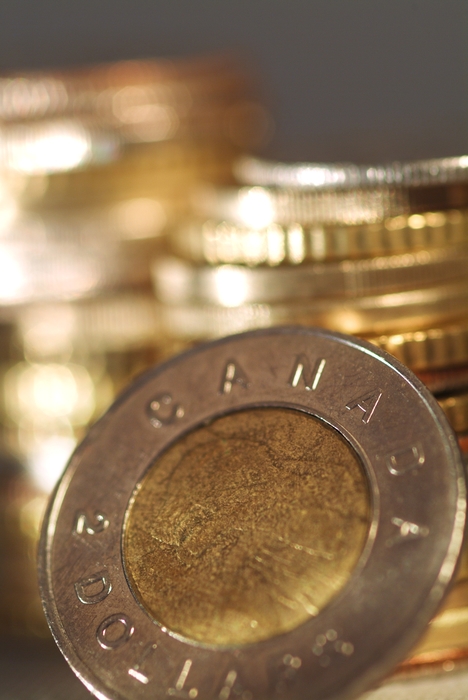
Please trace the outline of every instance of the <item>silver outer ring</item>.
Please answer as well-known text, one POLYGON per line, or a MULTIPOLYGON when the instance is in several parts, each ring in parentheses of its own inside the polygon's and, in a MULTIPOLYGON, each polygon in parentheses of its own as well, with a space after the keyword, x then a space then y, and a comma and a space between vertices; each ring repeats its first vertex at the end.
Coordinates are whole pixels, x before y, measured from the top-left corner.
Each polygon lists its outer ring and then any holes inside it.
POLYGON ((279 682, 286 682, 281 696, 290 700, 342 700, 354 697, 375 683, 409 652, 438 608, 452 578, 462 544, 466 510, 466 489, 462 462, 454 434, 432 395, 402 364, 365 342, 321 330, 295 327, 258 331, 203 345, 152 370, 130 387, 91 431, 73 456, 52 500, 44 522, 39 551, 40 584, 46 615, 58 645, 77 675, 100 700, 161 700, 169 696, 213 699, 230 696, 235 678, 235 690, 261 700, 273 697, 279 682), (122 558, 122 535, 127 509, 134 490, 158 455, 180 436, 215 417, 237 410, 268 405, 289 407, 320 417, 341 433, 359 453, 370 482, 372 514, 368 540, 359 564, 343 590, 320 614, 290 632, 246 647, 212 648, 178 638, 156 624, 134 598, 127 581, 122 558), (291 385, 291 369, 305 359, 313 368, 320 357, 326 363, 319 382, 306 391, 307 381, 291 385), (249 380, 247 388, 239 384, 226 394, 220 390, 229 364, 235 364, 249 380), (160 428, 150 421, 147 408, 163 393, 168 399, 160 428), (105 625, 120 624, 118 640, 106 643, 105 625), (318 638, 324 640, 325 665, 312 650, 318 638), (87 600, 82 587, 94 579, 102 583, 87 600), (380 397, 375 405, 357 406, 369 395, 380 397), (287 661, 291 657, 301 660, 292 673, 287 661))
POLYGON ((462 156, 406 162, 395 162, 387 164, 363 165, 348 163, 327 164, 323 163, 284 163, 245 157, 238 160, 234 169, 235 174, 242 183, 253 185, 300 188, 316 190, 341 190, 371 187, 392 186, 413 187, 464 182, 468 181, 468 156, 462 156))

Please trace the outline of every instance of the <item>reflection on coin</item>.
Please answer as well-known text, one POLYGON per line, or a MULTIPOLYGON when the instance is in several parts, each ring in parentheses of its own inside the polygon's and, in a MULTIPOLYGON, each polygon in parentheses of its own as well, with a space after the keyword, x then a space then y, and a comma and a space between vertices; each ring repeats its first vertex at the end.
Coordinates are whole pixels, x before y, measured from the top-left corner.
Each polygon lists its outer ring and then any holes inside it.
POLYGON ((447 418, 455 431, 462 433, 468 432, 468 392, 464 390, 464 392, 451 396, 440 398, 439 403, 447 418))
POLYGON ((355 452, 334 430, 310 416, 282 408, 250 409, 225 416, 181 438, 155 462, 137 493, 129 514, 125 555, 127 570, 139 599, 160 624, 188 638, 211 644, 234 644, 255 642, 289 630, 316 614, 344 585, 362 552, 368 529, 366 481, 355 452))
POLYGON ((326 164, 322 163, 285 163, 268 161, 249 157, 240 158, 236 166, 236 174, 242 182, 261 185, 322 190, 337 189, 351 190, 361 187, 384 187, 390 185, 412 187, 422 187, 437 184, 446 185, 450 183, 465 182, 468 178, 468 156, 464 155, 459 157, 454 157, 373 165, 358 165, 347 163, 326 164))
POLYGON ((466 506, 463 469, 455 438, 434 398, 414 376, 394 359, 365 342, 315 329, 287 328, 253 332, 198 347, 139 378, 95 426, 71 460, 46 516, 40 550, 40 576, 44 606, 55 638, 72 667, 98 697, 140 700, 171 697, 196 698, 272 698, 276 692, 297 700, 307 697, 316 700, 353 697, 376 682, 407 654, 436 611, 451 580, 462 543, 466 506), (332 580, 335 595, 326 590, 332 580))
POLYGON ((288 323, 300 323, 306 325, 319 325, 332 330, 355 334, 401 333, 419 328, 425 328, 459 319, 465 315, 468 301, 468 286, 463 283, 350 299, 315 299, 299 302, 268 304, 253 303, 235 307, 223 307, 212 304, 201 304, 193 303, 183 304, 159 305, 161 327, 168 336, 181 340, 201 340, 256 328, 263 328, 288 323))
POLYGON ((205 262, 213 265, 218 264, 277 265, 282 263, 299 264, 303 262, 366 257, 448 246, 465 242, 468 236, 467 210, 454 210, 447 212, 429 212, 407 216, 397 216, 378 223, 363 225, 326 225, 321 222, 314 225, 305 226, 297 222, 286 225, 282 225, 273 220, 268 212, 265 220, 258 222, 254 220, 259 215, 258 208, 253 208, 251 214, 253 220, 245 222, 241 225, 225 220, 195 220, 172 233, 170 242, 176 253, 195 262, 205 262))
POLYGON ((372 343, 386 350, 410 367, 425 370, 450 366, 468 362, 468 322, 464 319, 458 323, 450 325, 440 325, 439 327, 386 335, 370 339, 372 343))
POLYGON ((388 293, 443 284, 464 278, 468 273, 468 245, 429 251, 424 250, 401 255, 385 256, 361 260, 351 260, 295 266, 282 266, 276 269, 259 267, 251 268, 239 265, 196 266, 174 257, 157 258, 152 267, 153 281, 156 294, 161 301, 171 304, 197 302, 233 307, 249 303, 269 303, 290 300, 333 298, 351 298, 388 293))
POLYGON ((442 396, 445 394, 459 392, 463 390, 468 390, 468 366, 447 367, 446 369, 440 369, 421 371, 414 369, 407 363, 406 363, 416 374, 430 390, 435 396, 442 396))

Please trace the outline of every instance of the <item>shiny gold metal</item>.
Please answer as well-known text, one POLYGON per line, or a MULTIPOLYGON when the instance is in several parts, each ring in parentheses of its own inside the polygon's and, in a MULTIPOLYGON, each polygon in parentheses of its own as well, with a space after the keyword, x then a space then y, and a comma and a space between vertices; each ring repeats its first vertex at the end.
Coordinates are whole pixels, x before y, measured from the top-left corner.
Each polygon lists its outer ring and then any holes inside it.
POLYGON ((380 222, 387 217, 402 215, 410 211, 405 193, 385 187, 375 190, 356 189, 352 192, 330 192, 300 191, 282 188, 267 188, 256 186, 252 187, 215 189, 206 188, 196 191, 193 196, 193 208, 199 216, 221 220, 228 220, 240 226, 264 227, 274 222, 281 225, 297 224, 304 225, 335 225, 339 224, 352 225, 380 222))
POLYGON ((466 544, 462 554, 459 570, 456 581, 441 610, 431 622, 425 634, 412 653, 397 669, 397 673, 415 670, 427 670, 433 667, 439 668, 448 663, 448 669, 454 669, 455 665, 468 660, 468 551, 466 544))
POLYGON ((0 241, 0 304, 4 307, 17 304, 30 304, 43 301, 55 301, 93 297, 103 293, 117 293, 121 291, 147 291, 150 285, 149 260, 160 252, 158 239, 146 239, 122 242, 97 240, 94 244, 82 245, 79 240, 49 242, 46 246, 39 238, 35 240, 11 240, 0 241))
POLYGON ((440 368, 428 370, 421 370, 415 369, 414 372, 436 397, 457 393, 464 390, 468 390, 468 364, 452 367, 440 368))
POLYGON ((464 433, 468 431, 468 392, 437 399, 448 420, 456 432, 464 433))
POLYGON ((208 644, 227 645, 253 643, 290 630, 317 614, 344 585, 354 568, 363 549, 369 525, 368 483, 356 454, 337 432, 317 419, 290 409, 260 408, 238 412, 217 419, 180 439, 153 464, 134 498, 126 528, 124 555, 127 571, 140 602, 161 625, 184 637, 208 644))
POLYGON ((458 323, 429 329, 410 331, 388 335, 383 335, 376 338, 369 337, 370 342, 389 352, 405 364, 413 369, 423 370, 451 366, 468 362, 468 321, 464 319, 458 323))
POLYGON ((188 341, 217 337, 250 329, 293 323, 322 326, 329 329, 357 335, 371 335, 408 332, 418 328, 427 328, 465 318, 468 301, 468 286, 464 282, 458 284, 343 300, 333 299, 312 300, 292 303, 267 304, 253 303, 231 308, 205 304, 158 304, 162 330, 169 338, 188 341))
POLYGON ((107 203, 112 204, 119 200, 137 197, 154 197, 186 206, 189 189, 202 180, 218 182, 228 182, 232 179, 231 168, 236 149, 226 141, 206 138, 202 141, 186 140, 171 140, 158 143, 141 145, 126 149, 117 161, 86 169, 67 172, 29 176, 16 172, 1 173, 0 190, 9 193, 14 202, 25 208, 37 208, 93 206, 107 203))
POLYGON ((182 137, 189 134, 201 137, 207 134, 220 136, 245 148, 249 148, 262 141, 269 118, 252 94, 252 83, 232 60, 218 56, 211 59, 171 62, 162 60, 123 62, 78 69, 5 75, 0 78, 0 118, 5 122, 71 117, 83 119, 99 119, 103 127, 119 132, 127 141, 150 142, 182 137))
POLYGON ((410 188, 382 184, 378 186, 346 188, 321 187, 313 188, 262 187, 257 183, 253 187, 222 188, 204 187, 193 192, 193 210, 199 217, 217 220, 227 220, 240 226, 259 228, 265 227, 272 223, 283 225, 299 224, 303 226, 316 225, 358 225, 379 223, 388 218, 442 210, 468 208, 468 182, 410 188))
POLYGON ((168 304, 189 303, 205 303, 228 307, 234 307, 249 303, 269 303, 308 300, 313 304, 315 300, 334 298, 349 299, 408 290, 421 289, 463 280, 468 274, 468 241, 463 245, 446 248, 359 260, 345 260, 337 262, 315 263, 293 267, 281 266, 276 269, 236 265, 198 266, 172 256, 160 256, 151 267, 154 289, 158 299, 168 304))
POLYGON ((45 245, 67 242, 83 245, 92 248, 100 244, 105 245, 161 237, 168 223, 176 216, 174 202, 154 197, 134 197, 120 199, 100 206, 46 209, 39 210, 14 208, 9 216, 0 217, 0 237, 2 241, 19 241, 33 245, 38 241, 45 245))
MULTIPOLYGON (((195 220, 179 227, 171 234, 170 243, 175 252, 190 260, 212 264, 234 263, 252 265, 277 265, 282 263, 299 264, 303 262, 367 257, 415 251, 419 249, 440 248, 464 242, 468 239, 468 214, 466 210, 452 210, 445 212, 428 212, 421 214, 403 215, 372 224, 331 226, 320 223, 306 226, 296 223, 285 225, 273 222, 262 225, 241 225, 225 220, 195 220)), ((252 218, 259 213, 252 210, 252 218)))
POLYGON ((69 119, 56 121, 50 120, 24 124, 0 125, 0 170, 15 171, 28 175, 68 171, 81 168, 113 162, 121 156, 122 146, 121 140, 117 134, 103 128, 99 123, 88 123, 78 120, 69 119))

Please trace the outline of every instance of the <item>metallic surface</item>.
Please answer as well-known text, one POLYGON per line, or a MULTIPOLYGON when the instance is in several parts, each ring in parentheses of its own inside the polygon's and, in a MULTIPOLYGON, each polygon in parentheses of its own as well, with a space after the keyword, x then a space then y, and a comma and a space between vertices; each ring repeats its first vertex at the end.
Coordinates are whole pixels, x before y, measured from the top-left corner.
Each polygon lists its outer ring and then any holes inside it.
POLYGON ((378 223, 387 218, 440 210, 448 210, 468 207, 468 183, 437 185, 413 188, 382 185, 378 187, 346 189, 271 187, 262 187, 260 182, 251 187, 216 189, 205 187, 194 192, 193 205, 199 216, 217 219, 227 219, 240 225, 265 225, 274 221, 279 224, 324 225, 352 225, 378 223))
POLYGON ((326 164, 318 163, 281 163, 246 157, 239 160, 236 166, 236 173, 240 180, 249 184, 322 190, 351 190, 361 187, 377 188, 391 185, 405 187, 423 187, 436 184, 446 185, 452 183, 466 182, 468 178, 468 155, 456 157, 367 165, 357 165, 349 163, 326 164))
POLYGON ((240 225, 255 222, 269 223, 275 221, 280 224, 345 224, 349 225, 379 222, 384 218, 404 214, 411 211, 406 192, 385 187, 377 191, 357 189, 352 192, 329 192, 301 191, 282 188, 264 188, 257 186, 249 188, 229 188, 214 190, 206 188, 194 193, 193 201, 195 211, 200 215, 213 218, 228 219, 240 225))
POLYGON ((152 466, 137 491, 129 511, 124 556, 127 572, 138 599, 159 624, 183 636, 207 644, 227 645, 252 643, 289 631, 317 614, 344 586, 359 559, 368 534, 368 496, 366 479, 355 451, 332 428, 306 414, 282 408, 259 408, 227 414, 177 440, 152 466))
POLYGON ((463 433, 468 432, 468 391, 465 390, 463 393, 456 394, 452 396, 448 396, 438 399, 439 403, 453 429, 457 432, 463 433))
POLYGON ((187 340, 202 340, 256 328, 262 328, 289 323, 298 323, 306 325, 319 325, 329 329, 352 334, 385 334, 412 331, 416 328, 425 328, 465 318, 468 301, 468 286, 464 283, 351 299, 315 299, 302 302, 271 304, 252 303, 236 307, 223 307, 212 304, 184 304, 158 305, 162 328, 169 337, 187 340))
POLYGON ((46 245, 39 240, 31 241, 0 241, 0 304, 4 306, 45 301, 54 301, 96 296, 101 293, 148 288, 151 278, 148 258, 158 253, 158 240, 127 241, 121 245, 98 240, 94 245, 83 246, 78 242, 57 242, 46 245))
POLYGON ((435 613, 453 575, 462 542, 466 507, 463 469, 455 438, 431 394, 400 364, 368 343, 313 329, 287 328, 251 333, 202 346, 151 371, 131 387, 91 431, 73 457, 52 502, 44 524, 40 552, 40 580, 47 617, 63 654, 88 687, 101 698, 221 697, 270 698, 276 693, 286 698, 351 698, 376 682, 406 655, 435 613), (190 641, 157 624, 134 597, 123 569, 122 544, 129 508, 137 486, 160 455, 184 435, 222 415, 257 407, 292 408, 322 419, 341 434, 363 462, 371 492, 371 525, 363 554, 343 590, 318 614, 288 632, 249 645, 215 646, 190 641))
POLYGON ((68 119, 59 121, 47 120, 25 124, 0 125, 0 169, 20 172, 26 175, 35 175, 45 173, 64 172, 80 168, 115 162, 121 156, 122 146, 121 140, 117 134, 109 130, 104 130, 100 124, 68 119))
POLYGON ((419 370, 412 368, 410 364, 406 363, 415 373, 418 377, 429 389, 437 397, 449 393, 459 392, 462 390, 468 390, 468 366, 466 365, 430 370, 419 370))
POLYGON ((369 338, 370 342, 386 350, 413 369, 426 370, 437 368, 444 368, 468 362, 468 323, 465 318, 459 322, 449 325, 441 325, 435 328, 423 329, 390 335, 384 335, 374 338, 369 338))
POLYGON ((270 118, 252 95, 252 84, 233 61, 223 56, 211 58, 173 63, 166 60, 130 61, 69 70, 4 75, 0 77, 0 115, 3 122, 17 122, 12 128, 17 129, 17 124, 54 120, 63 122, 68 118, 96 121, 106 130, 116 132, 127 142, 154 142, 187 137, 220 137, 246 149, 262 142, 270 118))
POLYGON ((393 217, 373 224, 331 226, 320 223, 304 226, 299 223, 282 225, 273 220, 269 211, 263 219, 257 208, 252 208, 244 223, 240 224, 230 221, 225 211, 225 219, 195 220, 178 228, 171 233, 170 243, 176 253, 193 261, 214 264, 231 263, 253 265, 263 264, 272 266, 284 263, 295 265, 305 262, 351 258, 362 258, 450 246, 466 241, 468 234, 466 210, 453 210, 446 212, 431 212, 393 217))
POLYGON ((271 303, 292 300, 338 297, 351 298, 429 287, 463 279, 468 273, 468 245, 430 251, 425 250, 401 255, 377 257, 365 260, 319 263, 294 267, 282 266, 276 269, 266 268, 250 268, 238 265, 202 266, 197 267, 174 257, 159 257, 152 266, 152 274, 156 296, 161 301, 171 304, 191 302, 199 302, 229 307, 234 307, 249 303, 271 303))

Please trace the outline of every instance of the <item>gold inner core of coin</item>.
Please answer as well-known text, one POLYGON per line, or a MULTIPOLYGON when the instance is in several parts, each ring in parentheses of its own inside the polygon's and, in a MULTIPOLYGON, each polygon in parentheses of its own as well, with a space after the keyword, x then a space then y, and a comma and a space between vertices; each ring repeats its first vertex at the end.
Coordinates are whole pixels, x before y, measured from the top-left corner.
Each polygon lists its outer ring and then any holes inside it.
POLYGON ((183 436, 157 459, 144 477, 129 509, 124 542, 124 556, 127 574, 138 601, 161 626, 188 639, 212 645, 237 645, 256 642, 289 631, 317 614, 345 584, 359 559, 368 533, 370 511, 367 481, 360 459, 348 443, 336 431, 321 420, 296 410, 281 408, 255 408, 225 415, 183 436))

